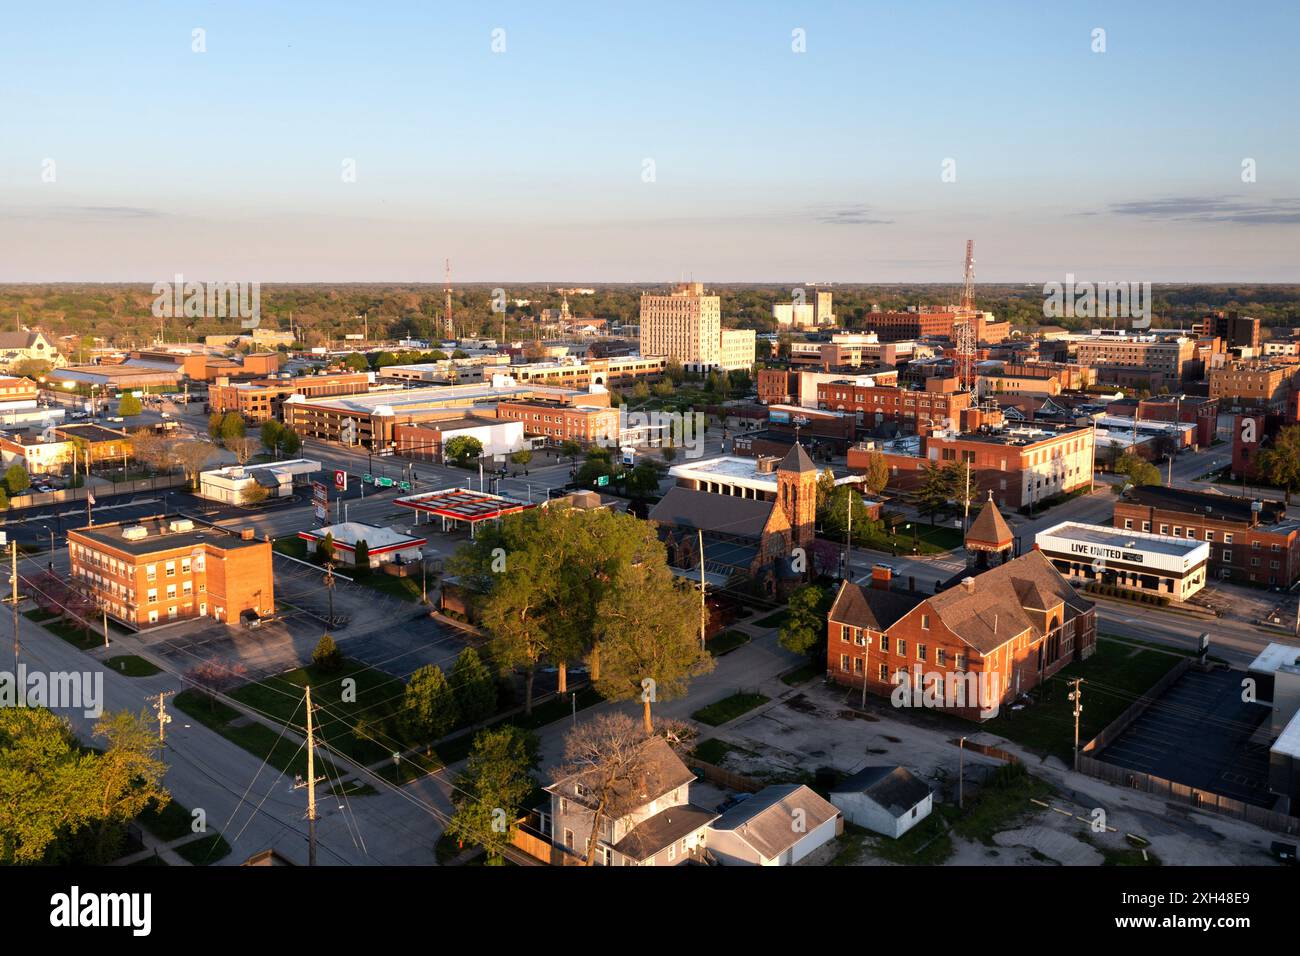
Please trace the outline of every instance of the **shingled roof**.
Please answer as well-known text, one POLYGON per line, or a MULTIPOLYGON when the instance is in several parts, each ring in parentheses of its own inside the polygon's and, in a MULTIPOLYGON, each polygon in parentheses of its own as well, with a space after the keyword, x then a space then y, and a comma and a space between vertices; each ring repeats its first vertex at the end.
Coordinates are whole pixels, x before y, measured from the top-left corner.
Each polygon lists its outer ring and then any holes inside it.
POLYGON ((966 534, 965 543, 967 547, 1001 550, 1011 546, 1014 541, 1014 536, 993 500, 991 490, 989 499, 984 505, 966 534))
POLYGON ((835 794, 864 794, 896 818, 901 818, 931 794, 930 787, 904 767, 879 765, 866 767, 857 773, 843 780, 829 791, 833 802, 835 794))
POLYGON ((777 502, 699 491, 675 485, 650 511, 649 519, 672 527, 685 527, 745 537, 759 537, 768 521, 777 502))
POLYGON ((817 468, 807 453, 800 444, 795 443, 777 467, 777 471, 794 472, 799 473, 816 472, 817 468))
POLYGON ((1092 609, 1093 603, 1079 596, 1041 551, 1034 550, 1004 564, 984 572, 973 579, 973 587, 959 584, 928 599, 929 605, 939 616, 946 627, 981 654, 990 653, 1019 633, 1029 629, 1035 641, 1044 633, 1026 611, 1026 603, 1037 606, 1034 610, 1047 610, 1046 605, 1063 604, 1062 623, 1092 609))
POLYGON ((775 859, 825 822, 839 815, 839 810, 808 787, 801 785, 773 785, 765 788, 729 810, 711 824, 711 829, 732 831, 765 859, 775 859), (793 826, 796 810, 803 810, 802 830, 793 826))
POLYGON ((867 587, 845 580, 842 584, 829 613, 829 619, 838 623, 880 631, 885 630, 908 613, 926 598, 917 592, 894 591, 875 587, 867 587))
MULTIPOLYGON (((662 737, 652 736, 643 743, 639 771, 635 778, 620 781, 610 796, 609 806, 619 808, 638 808, 694 780, 695 776, 662 737)), ((579 795, 574 785, 582 784, 588 794, 595 788, 599 779, 599 770, 593 769, 558 779, 545 790, 549 792, 560 794, 570 801, 591 808, 584 798, 579 795)))

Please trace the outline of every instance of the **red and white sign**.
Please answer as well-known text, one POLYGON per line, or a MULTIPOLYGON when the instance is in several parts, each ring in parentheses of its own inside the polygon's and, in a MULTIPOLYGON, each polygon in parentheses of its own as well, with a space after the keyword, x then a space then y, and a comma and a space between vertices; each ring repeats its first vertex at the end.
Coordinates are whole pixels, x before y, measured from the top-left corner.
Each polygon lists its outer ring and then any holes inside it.
POLYGON ((334 473, 334 485, 337 491, 342 492, 346 492, 347 488, 347 472, 343 470, 336 470, 334 473))

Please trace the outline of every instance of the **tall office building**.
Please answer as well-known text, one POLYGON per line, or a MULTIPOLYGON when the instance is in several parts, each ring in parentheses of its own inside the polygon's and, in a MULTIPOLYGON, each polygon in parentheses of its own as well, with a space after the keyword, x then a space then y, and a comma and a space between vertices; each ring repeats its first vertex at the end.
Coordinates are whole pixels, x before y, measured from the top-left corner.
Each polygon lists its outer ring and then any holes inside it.
POLYGON ((666 356, 693 370, 707 370, 715 368, 749 368, 754 362, 754 333, 749 330, 722 330, 720 299, 717 295, 705 295, 702 282, 680 284, 668 295, 642 294, 640 315, 640 352, 642 356, 666 356))
POLYGON ((834 324, 834 317, 832 303, 832 293, 828 291, 816 291, 815 296, 815 323, 820 326, 834 324))

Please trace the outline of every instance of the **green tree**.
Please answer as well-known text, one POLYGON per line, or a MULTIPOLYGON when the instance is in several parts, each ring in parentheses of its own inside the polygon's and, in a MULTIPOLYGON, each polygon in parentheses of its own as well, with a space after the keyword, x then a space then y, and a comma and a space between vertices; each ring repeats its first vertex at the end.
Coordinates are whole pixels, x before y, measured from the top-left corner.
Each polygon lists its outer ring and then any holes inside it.
POLYGON ((223 413, 214 410, 209 416, 207 429, 210 438, 214 441, 220 441, 222 425, 224 417, 223 413))
POLYGON ((1130 452, 1127 452, 1117 460, 1114 469, 1116 473, 1126 476, 1131 484, 1138 486, 1162 484, 1162 479, 1158 468, 1130 452))
POLYGON ((370 560, 368 544, 364 539, 358 539, 354 546, 353 553, 354 564, 359 571, 370 571, 370 560))
POLYGON ((561 455, 569 458, 573 461, 576 461, 577 457, 582 454, 583 448, 581 444, 575 440, 571 439, 565 439, 561 444, 561 455))
POLYGON ((625 484, 626 491, 631 495, 638 497, 650 496, 657 492, 659 484, 659 473, 654 464, 648 461, 643 461, 635 466, 628 475, 625 484))
POLYGON ((329 633, 325 633, 318 642, 312 653, 312 662, 323 671, 330 673, 338 672, 342 669, 344 660, 342 654, 335 641, 329 633))
POLYGON ((778 640, 783 648, 797 654, 805 654, 815 659, 824 655, 827 620, 826 616, 831 602, 828 590, 818 585, 810 584, 797 589, 791 594, 785 621, 779 629, 778 640))
POLYGON ((320 559, 324 564, 334 560, 336 548, 334 538, 331 532, 327 532, 319 543, 317 548, 320 559))
POLYGON ((119 402, 117 413, 119 417, 133 417, 141 414, 143 410, 141 400, 132 393, 128 392, 123 394, 122 398, 119 402))
POLYGON ((883 492, 888 483, 890 475, 888 463, 884 455, 878 451, 871 451, 868 456, 863 483, 863 488, 869 495, 878 496, 883 492))
POLYGON ((700 609, 697 595, 670 572, 665 564, 644 564, 625 568, 598 607, 597 621, 602 676, 594 681, 596 689, 606 698, 616 700, 641 699, 645 733, 653 733, 651 705, 655 702, 674 699, 684 695, 690 678, 713 669, 713 658, 700 646, 700 609))
POLYGON ((364 355, 354 352, 346 356, 343 360, 343 365, 350 370, 359 372, 370 371, 369 363, 364 355))
POLYGON ((818 476, 816 488, 818 510, 824 509, 831 495, 835 489, 835 477, 831 468, 827 467, 818 476))
POLYGON ((481 440, 472 436, 460 435, 452 438, 444 444, 444 457, 459 464, 465 464, 471 460, 481 457, 484 449, 481 440))
POLYGON ((409 679, 405 689, 401 717, 401 722, 410 742, 425 742, 439 739, 451 731, 457 724, 458 716, 454 694, 441 669, 436 665, 425 665, 414 672, 409 679))
POLYGON ((526 469, 533 457, 533 452, 529 449, 521 449, 511 454, 510 459, 512 463, 523 467, 526 469))
POLYGON ((279 445, 287 429, 279 422, 273 419, 269 419, 262 423, 259 432, 259 437, 262 444, 269 452, 276 453, 279 445))
POLYGON ((952 472, 932 461, 925 465, 921 484, 917 492, 918 506, 922 514, 928 514, 932 525, 935 523, 936 514, 950 503, 953 496, 952 472))
POLYGON ((246 507, 253 507, 267 500, 270 494, 267 488, 255 482, 246 486, 240 493, 240 503, 246 507))
POLYGON ((31 486, 30 477, 24 466, 16 462, 4 472, 4 483, 10 495, 16 496, 25 493, 31 486))
POLYGON ((1274 438, 1271 444, 1260 453, 1257 459, 1257 465, 1260 475, 1273 486, 1283 490, 1286 504, 1289 505, 1291 495, 1300 490, 1300 425, 1290 425, 1281 429, 1274 438))
POLYGON ((495 714, 497 706, 497 689, 495 680, 475 649, 467 646, 458 655, 452 669, 451 682, 459 714, 465 723, 472 724, 485 720, 495 714))
POLYGON ((530 773, 533 763, 527 733, 511 725, 480 730, 475 736, 465 769, 457 778, 452 800, 454 811, 446 832, 455 839, 484 848, 491 859, 500 857, 509 845, 524 802, 534 786, 530 773))
POLYGON ((231 410, 222 417, 220 425, 220 439, 224 444, 235 439, 244 437, 246 433, 246 425, 241 415, 231 410))

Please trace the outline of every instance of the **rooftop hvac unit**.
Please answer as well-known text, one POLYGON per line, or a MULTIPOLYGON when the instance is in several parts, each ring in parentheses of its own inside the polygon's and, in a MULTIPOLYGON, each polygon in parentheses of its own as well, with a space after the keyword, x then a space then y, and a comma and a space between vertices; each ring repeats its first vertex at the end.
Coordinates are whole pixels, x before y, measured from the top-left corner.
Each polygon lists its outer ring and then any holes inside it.
POLYGON ((133 541, 145 538, 148 534, 147 529, 141 525, 125 527, 122 532, 122 537, 126 540, 133 541))
POLYGON ((192 531, 194 527, 192 519, 177 519, 169 522, 168 528, 171 532, 175 533, 192 531))

